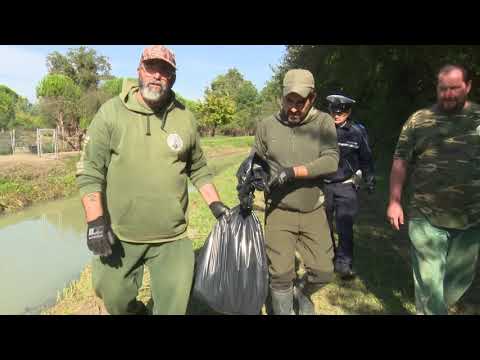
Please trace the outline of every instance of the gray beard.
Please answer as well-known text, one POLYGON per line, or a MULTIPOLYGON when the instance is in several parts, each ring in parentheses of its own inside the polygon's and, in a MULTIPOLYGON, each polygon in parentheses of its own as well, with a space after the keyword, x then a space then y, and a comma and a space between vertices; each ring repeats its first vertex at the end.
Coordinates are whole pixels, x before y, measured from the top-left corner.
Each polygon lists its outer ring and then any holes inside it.
POLYGON ((148 84, 143 83, 140 79, 139 82, 140 88, 140 92, 144 100, 150 103, 158 104, 162 103, 166 100, 169 95, 169 89, 162 84, 160 84, 160 90, 158 91, 154 91, 149 88, 148 84))

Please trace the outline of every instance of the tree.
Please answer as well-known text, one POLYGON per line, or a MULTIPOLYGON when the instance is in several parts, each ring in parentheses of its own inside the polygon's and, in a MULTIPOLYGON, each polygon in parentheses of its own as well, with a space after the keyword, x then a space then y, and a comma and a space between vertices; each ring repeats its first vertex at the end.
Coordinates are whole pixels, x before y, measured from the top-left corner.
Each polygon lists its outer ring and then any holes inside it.
POLYGON ((115 77, 114 78, 107 80, 101 84, 100 89, 101 91, 105 92, 108 96, 113 97, 119 95, 121 92, 124 79, 115 77))
POLYGON ((16 103, 18 96, 15 92, 6 86, 0 84, 0 129, 8 128, 12 128, 15 120, 15 109, 16 103))
POLYGON ((64 55, 56 51, 47 56, 47 66, 49 74, 61 74, 66 76, 73 80, 75 84, 79 86, 84 91, 98 88, 100 80, 107 80, 111 78, 110 72, 111 68, 108 58, 97 54, 96 50, 82 46, 76 49, 71 49, 64 55))
POLYGON ((223 130, 230 133, 237 133, 237 129, 243 132, 248 132, 255 128, 256 120, 257 122, 261 101, 257 89, 251 81, 245 80, 244 76, 235 68, 228 70, 226 74, 217 76, 206 90, 204 95, 207 97, 213 94, 218 97, 228 97, 234 101, 236 110, 232 121, 228 122, 228 125, 223 127, 223 130))
POLYGON ((64 75, 58 74, 46 75, 39 83, 36 90, 41 111, 45 116, 55 120, 56 125, 60 128, 62 138, 70 144, 74 149, 79 150, 83 132, 80 128, 81 111, 79 107, 82 94, 80 87, 75 84, 72 79, 64 75))
POLYGON ((211 93, 206 96, 205 100, 201 103, 199 111, 201 115, 201 124, 207 127, 211 132, 211 136, 215 136, 217 127, 227 124, 233 121, 236 108, 234 100, 228 96, 221 96, 211 93))
MULTIPOLYGON (((344 94, 355 99, 357 103, 354 109, 356 117, 366 124, 369 130, 369 136, 374 146, 381 150, 375 152, 390 157, 402 125, 409 115, 420 108, 429 106, 435 102, 436 71, 445 63, 460 63, 470 68, 474 84, 480 80, 480 46, 386 46, 339 46, 293 45, 288 47, 281 65, 276 70, 275 77, 280 80, 287 70, 294 68, 304 68, 310 70, 314 76, 318 95, 316 105, 322 109, 326 109, 325 97, 334 92, 344 94)), ((469 98, 476 99, 480 94, 480 87, 473 88, 469 98)))

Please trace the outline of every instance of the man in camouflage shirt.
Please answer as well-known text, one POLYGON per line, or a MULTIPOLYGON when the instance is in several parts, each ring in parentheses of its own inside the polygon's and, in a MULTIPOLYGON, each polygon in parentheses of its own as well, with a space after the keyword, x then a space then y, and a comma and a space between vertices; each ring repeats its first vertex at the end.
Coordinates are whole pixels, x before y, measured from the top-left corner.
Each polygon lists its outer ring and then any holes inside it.
POLYGON ((409 218, 408 229, 412 245, 412 262, 415 287, 416 314, 447 314, 450 306, 460 299, 473 281, 480 245, 480 106, 467 100, 467 96, 471 88, 471 81, 464 67, 457 65, 446 65, 438 72, 437 95, 437 104, 428 109, 419 110, 409 118, 403 127, 396 147, 390 179, 390 200, 386 215, 394 229, 398 230, 405 221, 401 201, 402 189, 408 173, 411 195, 408 211, 409 218))

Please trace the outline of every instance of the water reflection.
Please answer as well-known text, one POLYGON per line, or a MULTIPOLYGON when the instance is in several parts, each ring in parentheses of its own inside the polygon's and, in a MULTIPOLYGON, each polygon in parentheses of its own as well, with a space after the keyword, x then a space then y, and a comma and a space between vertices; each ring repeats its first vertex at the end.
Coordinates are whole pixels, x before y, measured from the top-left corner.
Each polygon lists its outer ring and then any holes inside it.
POLYGON ((45 203, 11 215, 0 217, 0 314, 15 314, 38 313, 43 305, 54 303, 58 292, 62 290, 71 280, 78 278, 81 271, 91 256, 85 244, 85 236, 86 228, 79 198, 74 198, 45 203))

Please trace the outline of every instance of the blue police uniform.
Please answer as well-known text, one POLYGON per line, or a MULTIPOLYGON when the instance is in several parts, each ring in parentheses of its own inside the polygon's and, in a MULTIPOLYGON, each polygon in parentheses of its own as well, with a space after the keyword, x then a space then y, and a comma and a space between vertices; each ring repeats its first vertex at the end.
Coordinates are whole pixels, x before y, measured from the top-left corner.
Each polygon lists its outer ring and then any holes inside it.
MULTIPOLYGON (((358 211, 358 201, 357 196, 359 176, 354 174, 361 170, 362 177, 367 185, 369 192, 373 192, 375 184, 373 155, 368 142, 368 137, 365 127, 361 124, 354 121, 349 117, 342 125, 336 125, 338 143, 340 151, 340 158, 338 171, 324 179, 324 191, 326 199, 326 211, 331 233, 333 239, 333 220, 335 222, 339 240, 335 252, 335 271, 345 277, 355 275, 352 268, 353 256, 353 229, 354 219, 358 211)), ((327 98, 329 105, 329 110, 331 114, 347 112, 355 101, 346 97, 338 95, 332 95, 327 98)))

